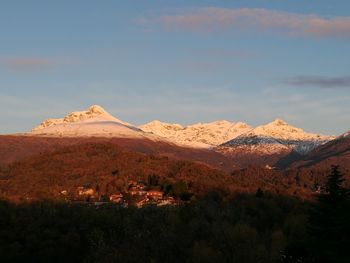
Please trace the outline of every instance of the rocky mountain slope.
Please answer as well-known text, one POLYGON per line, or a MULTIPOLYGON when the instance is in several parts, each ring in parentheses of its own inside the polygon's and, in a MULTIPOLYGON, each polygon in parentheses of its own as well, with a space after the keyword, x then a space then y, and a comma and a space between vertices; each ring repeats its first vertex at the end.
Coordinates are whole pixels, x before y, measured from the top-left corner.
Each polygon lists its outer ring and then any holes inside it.
POLYGON ((185 146, 194 147, 200 147, 207 148, 214 147, 232 139, 252 129, 250 126, 244 123, 240 122, 235 123, 223 120, 209 123, 200 123, 187 126, 184 127, 179 124, 173 124, 161 122, 156 120, 146 124, 139 126, 139 128, 146 132, 149 132, 162 137, 166 138, 171 141, 177 144, 185 146))

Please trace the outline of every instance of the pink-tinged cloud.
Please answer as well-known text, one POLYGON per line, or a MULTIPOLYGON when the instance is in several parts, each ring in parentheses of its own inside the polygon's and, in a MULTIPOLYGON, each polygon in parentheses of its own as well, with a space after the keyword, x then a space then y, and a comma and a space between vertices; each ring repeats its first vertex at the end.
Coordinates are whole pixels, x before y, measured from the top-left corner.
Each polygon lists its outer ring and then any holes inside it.
POLYGON ((51 69, 58 66, 65 65, 76 65, 80 64, 79 59, 72 57, 59 57, 61 58, 53 57, 6 57, 8 58, 0 59, 0 63, 12 70, 21 71, 39 71, 51 69))
POLYGON ((253 9, 249 8, 235 9, 209 7, 203 8, 187 10, 178 13, 166 15, 162 15, 155 18, 145 18, 138 20, 138 23, 143 25, 149 29, 155 26, 159 26, 166 30, 173 31, 191 31, 208 33, 225 30, 271 30, 290 35, 318 37, 332 37, 350 38, 350 17, 337 17, 327 18, 312 14, 308 15, 264 9, 253 9))
POLYGON ((15 70, 30 70, 28 71, 37 70, 42 70, 52 68, 56 63, 53 61, 49 59, 43 58, 38 58, 20 57, 16 57, 14 58, 9 58, 4 60, 4 64, 9 68, 15 70))

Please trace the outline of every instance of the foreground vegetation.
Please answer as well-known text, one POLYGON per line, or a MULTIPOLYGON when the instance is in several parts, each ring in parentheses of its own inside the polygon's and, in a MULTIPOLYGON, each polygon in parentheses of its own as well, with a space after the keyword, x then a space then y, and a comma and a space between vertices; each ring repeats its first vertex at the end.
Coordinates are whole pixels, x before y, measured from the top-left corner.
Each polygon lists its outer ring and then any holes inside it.
POLYGON ((40 203, 15 205, 4 202, 0 205, 1 220, 0 243, 1 262, 23 261, 29 258, 38 262, 200 262, 279 262, 281 252, 288 245, 305 239, 308 205, 294 199, 269 196, 261 197, 241 195, 231 200, 226 200, 217 193, 211 193, 202 200, 185 206, 160 208, 148 207, 142 209, 107 207, 101 208, 44 202, 40 203))
POLYGON ((45 202, 15 205, 7 202, 0 202, 0 253, 2 262, 21 262, 29 259, 35 262, 248 262, 349 262, 350 257, 346 248, 350 241, 349 234, 350 226, 348 190, 342 187, 342 176, 335 166, 322 193, 318 198, 318 203, 303 202, 295 198, 270 195, 260 190, 254 195, 238 195, 232 198, 216 192, 210 193, 200 200, 178 207, 171 206, 160 208, 150 206, 139 209, 134 208, 81 206, 69 204, 45 202))

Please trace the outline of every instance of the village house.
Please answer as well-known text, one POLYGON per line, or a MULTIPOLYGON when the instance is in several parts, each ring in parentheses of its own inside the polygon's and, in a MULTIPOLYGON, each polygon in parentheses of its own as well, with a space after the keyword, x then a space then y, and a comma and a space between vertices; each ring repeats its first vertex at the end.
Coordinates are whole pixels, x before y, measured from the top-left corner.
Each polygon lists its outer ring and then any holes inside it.
POLYGON ((93 196, 95 192, 93 192, 95 191, 91 188, 78 187, 77 190, 79 196, 93 196))
POLYGON ((148 193, 146 191, 142 190, 131 190, 129 191, 130 195, 134 196, 135 195, 139 195, 140 196, 145 195, 148 193))
POLYGON ((163 198, 163 192, 161 191, 155 190, 151 190, 147 192, 147 197, 153 200, 159 200, 163 198))
POLYGON ((147 198, 143 199, 135 203, 135 206, 138 208, 140 208, 146 205, 149 201, 149 200, 150 199, 147 198))
POLYGON ((91 188, 86 188, 82 186, 77 187, 77 195, 84 199, 84 201, 88 200, 88 202, 94 202, 95 206, 98 207, 102 205, 113 203, 126 207, 130 204, 134 205, 139 208, 149 205, 160 206, 172 205, 176 205, 177 201, 172 197, 166 197, 162 191, 154 189, 148 191, 145 183, 141 181, 129 181, 127 192, 123 193, 118 192, 104 197, 106 198, 95 199, 96 192, 91 188), (129 201, 129 196, 131 198, 129 201))
POLYGON ((109 200, 112 202, 117 203, 121 203, 123 199, 123 195, 120 193, 118 194, 114 194, 109 197, 109 200))
POLYGON ((158 201, 157 206, 164 206, 171 205, 175 205, 177 204, 176 200, 172 197, 167 197, 161 200, 159 200, 159 203, 158 201))
POLYGON ((130 182, 129 180, 128 187, 129 189, 133 188, 134 189, 143 190, 146 186, 146 184, 142 181, 135 181, 131 180, 130 182))
POLYGON ((132 196, 136 195, 143 196, 141 195, 146 195, 146 191, 144 190, 146 186, 143 182, 139 181, 138 182, 134 181, 129 181, 128 187, 128 191, 132 196))

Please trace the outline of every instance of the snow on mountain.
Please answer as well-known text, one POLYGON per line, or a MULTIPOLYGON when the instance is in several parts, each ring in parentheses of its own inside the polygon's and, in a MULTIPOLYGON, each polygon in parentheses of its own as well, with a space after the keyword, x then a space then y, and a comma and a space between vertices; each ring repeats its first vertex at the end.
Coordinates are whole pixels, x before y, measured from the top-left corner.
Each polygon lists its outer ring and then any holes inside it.
POLYGON ((350 131, 346 132, 338 137, 337 136, 338 139, 345 138, 350 138, 350 131))
POLYGON ((137 127, 144 131, 153 133, 159 136, 173 140, 175 140, 177 136, 176 136, 178 132, 179 131, 184 129, 184 127, 179 124, 173 124, 169 123, 161 122, 159 120, 155 120, 153 121, 137 127))
POLYGON ((350 132, 347 132, 339 136, 335 139, 328 142, 318 147, 309 153, 301 159, 286 163, 286 166, 281 168, 291 167, 295 168, 308 167, 317 167, 317 169, 326 169, 328 170, 331 165, 341 165, 342 169, 349 170, 350 168, 350 132))
POLYGON ((84 111, 79 111, 70 113, 63 118, 55 119, 48 119, 43 122, 32 130, 33 131, 42 130, 40 129, 46 128, 60 124, 66 124, 84 121, 86 120, 93 119, 97 118, 120 123, 124 125, 130 126, 131 125, 116 118, 115 118, 107 112, 101 107, 97 105, 93 105, 86 110, 84 111))
POLYGON ((115 137, 142 137, 147 136, 144 132, 137 128, 112 116, 101 107, 97 105, 93 105, 84 111, 73 112, 60 119, 49 119, 43 122, 29 133, 35 135, 58 136, 92 136, 115 137))
POLYGON ((209 123, 200 123, 191 125, 184 127, 179 124, 174 124, 166 123, 158 121, 153 121, 149 123, 139 126, 139 128, 146 132, 150 132, 154 134, 165 138, 174 143, 185 146, 194 147, 208 148, 213 147, 219 145, 240 135, 252 129, 249 125, 240 122, 236 123, 231 122, 223 120, 209 123))
POLYGON ((280 119, 277 119, 272 122, 265 125, 259 126, 239 136, 232 140, 225 143, 219 147, 219 150, 224 151, 228 151, 232 148, 238 148, 253 151, 258 151, 272 154, 270 153, 289 150, 287 149, 293 150, 301 154, 306 154, 316 147, 335 138, 331 136, 325 136, 306 132, 301 129, 292 126, 280 119))
MULTIPOLYGON (((84 111, 72 112, 63 118, 46 120, 32 130, 29 134, 34 135, 57 136, 55 137, 68 136, 125 137, 140 137, 170 142, 183 146, 197 148, 215 148, 215 150, 226 153, 231 151, 231 154, 242 151, 263 154, 271 154, 294 151, 304 155, 319 145, 334 139, 334 137, 308 133, 298 128, 292 126, 282 120, 277 119, 268 124, 252 128, 247 124, 240 122, 235 123, 223 120, 207 123, 201 123, 185 126, 179 124, 165 123, 156 120, 138 127, 133 126, 112 116, 101 107, 95 104, 84 111)), ((344 136, 350 136, 347 132, 344 136)))

